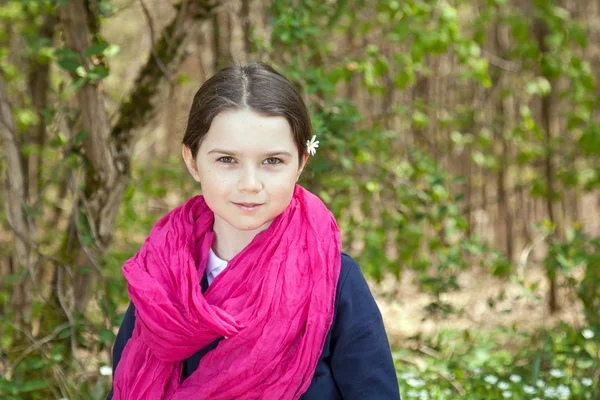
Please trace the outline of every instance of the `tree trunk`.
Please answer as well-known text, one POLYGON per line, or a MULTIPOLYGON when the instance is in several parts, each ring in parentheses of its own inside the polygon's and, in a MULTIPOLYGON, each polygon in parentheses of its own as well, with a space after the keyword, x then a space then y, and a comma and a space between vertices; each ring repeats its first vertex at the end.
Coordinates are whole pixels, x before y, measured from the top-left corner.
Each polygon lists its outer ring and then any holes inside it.
MULTIPOLYGON (((513 259, 512 217, 506 188, 508 179, 506 171, 506 165, 509 165, 509 150, 507 141, 505 137, 507 130, 506 117, 509 111, 505 105, 505 100, 501 94, 502 88, 502 71, 497 67, 493 76, 495 100, 495 120, 496 140, 500 141, 502 150, 499 159, 497 174, 497 185, 498 215, 499 219, 498 224, 499 230, 498 241, 509 260, 513 259)), ((505 48, 504 41, 501 36, 500 27, 496 23, 494 31, 494 41, 496 52, 500 57, 504 58, 505 48)))
MULTIPOLYGON (((67 245, 63 247, 67 260, 75 262, 76 269, 72 272, 74 279, 74 304, 82 314, 87 304, 87 292, 93 281, 95 274, 80 274, 76 266, 91 265, 92 261, 87 251, 81 251, 80 235, 84 234, 93 237, 99 249, 106 249, 110 241, 115 215, 128 182, 129 170, 122 165, 116 165, 114 151, 109 141, 111 130, 109 118, 104 102, 104 95, 101 83, 87 83, 77 91, 76 96, 81 112, 81 129, 89 134, 82 144, 88 163, 84 180, 85 187, 84 192, 77 198, 68 233, 67 245), (82 231, 80 226, 89 224, 89 232, 82 231), (85 209, 85 213, 80 213, 80 207, 85 209), (83 215, 86 221, 82 221, 83 215)), ((91 60, 84 53, 91 45, 91 34, 89 21, 92 17, 88 12, 84 1, 75 0, 60 8, 60 14, 65 42, 68 47, 79 53, 81 65, 87 70, 93 67, 91 60)))
MULTIPOLYGON (((422 109, 421 111, 429 118, 430 114, 428 110, 430 86, 430 82, 428 77, 424 75, 419 75, 416 80, 416 83, 412 91, 412 97, 413 104, 420 104, 422 109)), ((438 156, 436 148, 436 144, 429 134, 429 129, 426 127, 421 127, 413 126, 411 130, 414 136, 414 143, 423 146, 434 158, 437 163, 438 160, 438 156)), ((428 68, 430 62, 426 61, 428 68)))
MULTIPOLYGON (((546 192, 545 203, 547 215, 550 221, 553 225, 557 225, 555 206, 553 197, 556 192, 555 187, 555 176, 553 162, 553 150, 552 146, 553 132, 555 128, 552 115, 554 96, 554 83, 549 76, 545 76, 551 84, 551 92, 547 95, 541 98, 540 114, 541 122, 545 135, 546 155, 544 161, 544 173, 546 184, 546 192)), ((549 273, 549 287, 548 302, 550 313, 556 313, 560 308, 557 292, 557 285, 555 273, 549 273)), ((547 52, 547 47, 545 41, 547 33, 547 28, 542 20, 537 19, 535 23, 535 33, 542 56, 547 52)), ((548 242, 552 243, 554 237, 550 237, 548 242)), ((544 76, 543 70, 539 73, 544 76)), ((559 231, 558 225, 555 231, 559 231)))
MULTIPOLYGON (((85 189, 79 195, 70 220, 72 225, 62 247, 65 258, 74 264, 74 306, 81 314, 86 308, 95 274, 79 272, 83 266, 94 265, 96 257, 102 258, 112 239, 112 233, 117 213, 130 179, 130 162, 135 130, 143 125, 150 114, 159 102, 161 83, 170 78, 167 74, 182 62, 187 41, 196 33, 194 21, 209 18, 214 8, 209 2, 184 2, 179 7, 177 15, 166 28, 136 80, 133 91, 126 102, 121 105, 116 125, 111 129, 106 109, 101 84, 88 83, 76 93, 81 110, 81 125, 88 134, 82 144, 88 163, 85 176, 85 189), (94 241, 93 254, 91 248, 82 247, 80 239, 81 234, 89 235, 94 241)), ((91 30, 87 24, 91 19, 83 0, 72 0, 61 8, 61 20, 67 46, 79 53, 82 65, 89 69, 91 61, 84 55, 90 44, 91 30)))
POLYGON ((230 16, 226 9, 223 9, 219 12, 214 14, 212 18, 213 32, 213 36, 214 72, 215 72, 226 66, 231 62, 233 58, 230 52, 230 41, 229 39, 231 35, 230 16))
MULTIPOLYGON (((48 121, 43 112, 48 110, 48 98, 50 86, 50 64, 47 62, 41 63, 34 59, 30 63, 28 83, 31 99, 39 120, 32 139, 38 150, 32 156, 29 163, 29 197, 35 204, 42 186, 41 178, 43 170, 42 159, 42 151, 46 141, 48 121)), ((52 44, 58 20, 57 16, 53 14, 49 14, 44 17, 44 22, 39 32, 40 37, 47 38, 52 44)))
POLYGON ((242 24, 243 40, 243 45, 245 56, 245 60, 248 61, 252 50, 251 47, 251 38, 250 36, 251 32, 250 13, 250 9, 249 0, 241 0, 240 19, 242 24))
POLYGON ((0 73, 0 133, 4 147, 7 163, 5 206, 8 222, 15 235, 14 250, 10 263, 10 274, 19 274, 20 278, 15 282, 11 299, 11 307, 14 311, 15 324, 19 327, 22 321, 23 313, 28 307, 29 302, 28 291, 30 280, 25 271, 31 271, 33 263, 30 257, 29 248, 31 243, 29 222, 21 206, 27 202, 26 196, 25 177, 23 161, 20 150, 20 143, 18 142, 16 126, 7 94, 6 85, 2 73, 0 73))

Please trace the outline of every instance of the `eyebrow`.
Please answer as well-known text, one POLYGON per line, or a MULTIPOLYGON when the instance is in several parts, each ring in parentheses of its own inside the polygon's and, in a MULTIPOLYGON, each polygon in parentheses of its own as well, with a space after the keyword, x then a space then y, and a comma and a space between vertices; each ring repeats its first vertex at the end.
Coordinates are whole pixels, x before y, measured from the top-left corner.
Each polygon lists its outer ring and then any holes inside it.
MULTIPOLYGON (((285 156, 292 157, 292 155, 290 152, 283 150, 276 150, 274 151, 268 152, 264 154, 264 155, 268 157, 279 156, 285 156)), ((210 151, 207 154, 217 153, 231 155, 236 155, 238 154, 234 151, 223 149, 214 149, 210 151)))

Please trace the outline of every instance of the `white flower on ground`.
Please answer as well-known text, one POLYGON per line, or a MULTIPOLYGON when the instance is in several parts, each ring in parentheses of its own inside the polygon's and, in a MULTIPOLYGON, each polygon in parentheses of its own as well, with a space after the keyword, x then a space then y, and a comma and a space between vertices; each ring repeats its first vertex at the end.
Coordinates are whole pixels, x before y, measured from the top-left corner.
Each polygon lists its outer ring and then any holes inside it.
POLYGON ((412 378, 410 378, 406 380, 406 382, 407 384, 412 387, 420 387, 424 386, 426 382, 423 380, 412 378))
POLYGON ((557 396, 557 392, 555 388, 553 387, 548 387, 544 389, 544 396, 547 398, 554 398, 557 396))
POLYGON ((537 380, 536 384, 539 388, 540 386, 540 388, 545 386, 545 382, 542 380, 537 380))
POLYGON ((448 396, 452 394, 452 390, 449 388, 445 388, 443 391, 444 394, 448 396))
POLYGON ((104 376, 108 376, 112 375, 112 368, 109 366, 103 366, 99 368, 99 373, 104 376))
POLYGON ((582 336, 586 339, 592 339, 594 336, 594 332, 590 329, 584 329, 582 332, 582 336))
POLYGON ((589 387, 593 384, 593 380, 590 378, 582 378, 581 381, 582 385, 588 387, 589 387))
POLYGON ((427 391, 423 389, 419 393, 419 399, 422 400, 429 400, 429 395, 427 391))
POLYGON ((555 368, 550 370, 550 374, 552 377, 559 378, 564 376, 563 372, 560 370, 555 368))
POLYGON ((512 397, 512 393, 509 391, 504 391, 503 390, 502 395, 504 398, 508 398, 512 397))
POLYGON ((557 387, 557 395, 559 399, 568 399, 571 393, 570 388, 565 385, 562 384, 557 387))
POLYGON ((497 383, 498 382, 498 378, 496 376, 492 375, 487 375, 484 379, 484 381, 488 383, 493 385, 497 383))
POLYGON ((523 389, 526 394, 532 394, 536 392, 536 389, 534 387, 527 385, 525 385, 523 389))
POLYGON ((517 383, 521 381, 522 380, 521 376, 515 374, 511 374, 509 378, 512 382, 517 383))
POLYGON ((319 141, 316 140, 316 135, 312 135, 314 136, 309 140, 308 139, 306 143, 307 145, 307 150, 309 153, 310 154, 314 156, 316 154, 316 150, 319 146, 319 141))
POLYGON ((416 376, 414 372, 410 371, 402 373, 401 372, 400 377, 401 379, 406 380, 412 378, 414 378, 416 376))
POLYGON ((419 393, 417 391, 413 390, 408 390, 410 391, 407 391, 406 395, 409 397, 418 397, 419 393))
POLYGON ((498 388, 501 390, 506 390, 511 386, 506 382, 499 382, 498 384, 498 388))

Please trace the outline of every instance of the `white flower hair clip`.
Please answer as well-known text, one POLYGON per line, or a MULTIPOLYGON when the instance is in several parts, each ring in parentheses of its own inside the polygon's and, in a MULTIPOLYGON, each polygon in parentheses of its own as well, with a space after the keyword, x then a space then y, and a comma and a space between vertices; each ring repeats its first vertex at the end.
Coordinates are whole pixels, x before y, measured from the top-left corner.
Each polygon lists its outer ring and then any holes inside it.
POLYGON ((316 140, 316 135, 312 135, 314 136, 309 140, 308 139, 306 143, 307 145, 307 150, 309 153, 309 154, 314 156, 316 154, 316 150, 319 146, 319 141, 316 140))

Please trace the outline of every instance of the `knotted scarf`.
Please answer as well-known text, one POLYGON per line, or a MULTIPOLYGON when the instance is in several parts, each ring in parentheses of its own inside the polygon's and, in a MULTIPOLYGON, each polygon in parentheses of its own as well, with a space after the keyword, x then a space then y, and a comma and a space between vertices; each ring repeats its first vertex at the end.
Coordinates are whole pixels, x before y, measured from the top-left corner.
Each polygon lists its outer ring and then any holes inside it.
POLYGON ((341 263, 341 245, 339 229, 332 214, 316 196, 296 184, 290 204, 267 229, 257 234, 249 245, 229 261, 227 268, 216 277, 203 295, 199 284, 214 237, 213 227, 214 215, 202 196, 193 197, 161 218, 153 228, 139 251, 123 265, 123 272, 128 282, 128 292, 137 309, 133 335, 125 346, 114 376, 114 400, 207 399, 297 399, 309 388, 333 318, 335 294, 341 263), (215 349, 206 353, 193 373, 181 383, 183 360, 224 336, 215 349))

